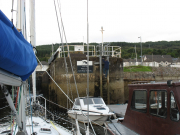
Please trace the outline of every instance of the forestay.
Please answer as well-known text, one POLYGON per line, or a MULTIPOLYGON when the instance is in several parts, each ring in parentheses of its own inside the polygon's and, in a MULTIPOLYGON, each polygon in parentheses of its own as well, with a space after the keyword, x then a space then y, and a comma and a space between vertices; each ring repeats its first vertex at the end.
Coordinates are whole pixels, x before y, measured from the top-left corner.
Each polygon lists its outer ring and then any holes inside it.
POLYGON ((37 61, 33 51, 33 48, 31 44, 26 41, 26 40, 20 32, 15 28, 11 22, 4 14, 0 9, 0 68, 1 68, 18 76, 20 76, 23 81, 25 81, 31 74, 35 69, 37 65, 37 61))

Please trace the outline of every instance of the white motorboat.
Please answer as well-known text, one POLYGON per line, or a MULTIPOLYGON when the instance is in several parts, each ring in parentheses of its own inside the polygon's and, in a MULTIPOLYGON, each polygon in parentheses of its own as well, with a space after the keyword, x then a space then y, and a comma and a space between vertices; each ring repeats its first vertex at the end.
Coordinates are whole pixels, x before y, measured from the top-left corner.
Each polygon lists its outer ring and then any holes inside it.
POLYGON ((81 98, 76 98, 73 106, 71 110, 68 111, 68 116, 69 116, 74 119, 78 119, 78 121, 85 123, 87 123, 88 122, 87 117, 88 113, 87 108, 89 103, 89 119, 91 120, 92 124, 99 125, 103 125, 104 123, 108 118, 109 117, 113 115, 114 113, 109 111, 109 109, 106 105, 104 101, 101 97, 88 97, 90 98, 84 97, 79 97, 81 98))

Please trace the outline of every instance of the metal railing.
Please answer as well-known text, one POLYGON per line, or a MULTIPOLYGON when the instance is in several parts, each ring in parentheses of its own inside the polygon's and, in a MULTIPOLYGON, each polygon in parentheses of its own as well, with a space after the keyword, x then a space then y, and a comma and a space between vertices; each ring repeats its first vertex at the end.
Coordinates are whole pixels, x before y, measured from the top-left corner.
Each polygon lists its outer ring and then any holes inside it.
MULTIPOLYGON (((104 45, 102 50, 102 46, 100 45, 89 45, 89 56, 92 57, 99 57, 99 56, 101 52, 102 56, 106 56, 115 57, 121 58, 121 47, 119 46, 109 46, 110 44, 106 45, 104 45)), ((49 59, 48 62, 49 65, 54 59, 63 57, 65 53, 65 57, 69 57, 68 54, 68 49, 70 53, 77 53, 86 54, 88 53, 87 49, 87 45, 66 45, 63 47, 64 46, 59 46, 59 47, 53 54, 49 59)))

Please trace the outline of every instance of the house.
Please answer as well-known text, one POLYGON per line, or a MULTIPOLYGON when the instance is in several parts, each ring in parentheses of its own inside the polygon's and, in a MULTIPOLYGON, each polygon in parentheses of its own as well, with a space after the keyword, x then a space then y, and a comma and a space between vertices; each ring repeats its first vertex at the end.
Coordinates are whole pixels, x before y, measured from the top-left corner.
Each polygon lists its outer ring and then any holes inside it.
POLYGON ((143 58, 143 65, 146 66, 161 67, 170 67, 168 66, 172 65, 173 61, 171 56, 169 55, 144 55, 143 58))
POLYGON ((172 67, 176 67, 180 68, 180 59, 178 58, 173 58, 172 61, 173 59, 173 64, 169 66, 172 67))
MULTIPOLYGON (((144 66, 159 67, 180 67, 180 60, 179 58, 175 58, 177 59, 171 57, 171 55, 143 55, 142 64, 144 66)), ((137 59, 137 61, 134 59, 123 59, 123 66, 125 67, 130 66, 134 66, 141 65, 141 59, 137 59)))
POLYGON ((142 65, 141 64, 141 59, 136 59, 138 60, 134 59, 123 59, 123 67, 134 66, 142 65))

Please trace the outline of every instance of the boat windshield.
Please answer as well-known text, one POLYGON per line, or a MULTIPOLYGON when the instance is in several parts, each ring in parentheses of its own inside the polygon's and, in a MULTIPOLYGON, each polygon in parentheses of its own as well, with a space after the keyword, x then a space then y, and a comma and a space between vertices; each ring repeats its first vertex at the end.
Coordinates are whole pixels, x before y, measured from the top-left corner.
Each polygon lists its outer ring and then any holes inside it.
POLYGON ((104 104, 101 98, 93 98, 94 103, 97 104, 104 104))
POLYGON ((75 104, 76 105, 80 105, 79 99, 76 99, 75 104))
POLYGON ((92 98, 89 98, 87 101, 86 97, 84 100, 83 98, 84 104, 84 105, 91 104, 93 104, 92 98))

